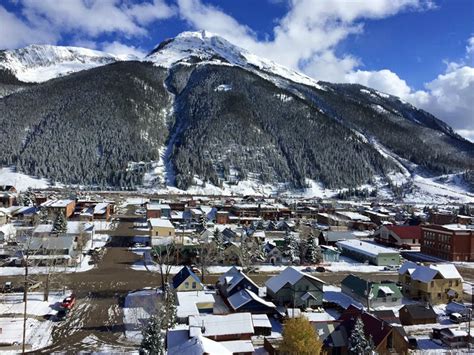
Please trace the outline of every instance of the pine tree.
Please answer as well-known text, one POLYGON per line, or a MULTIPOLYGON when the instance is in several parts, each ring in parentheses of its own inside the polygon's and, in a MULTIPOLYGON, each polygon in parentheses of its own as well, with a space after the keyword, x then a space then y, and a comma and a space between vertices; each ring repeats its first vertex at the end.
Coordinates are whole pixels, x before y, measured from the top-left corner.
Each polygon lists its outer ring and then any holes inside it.
POLYGON ((56 217, 56 218, 53 224, 53 229, 51 230, 55 233, 65 233, 67 230, 67 221, 65 215, 63 211, 61 211, 56 217))
POLYGON ((142 331, 142 341, 140 347, 140 354, 161 355, 165 355, 165 340, 166 332, 163 328, 163 318, 159 315, 152 315, 149 320, 147 325, 142 331))
POLYGON ((355 324, 354 328, 349 339, 349 354, 358 354, 367 355, 371 354, 374 348, 373 341, 367 338, 364 331, 364 325, 361 318, 358 317, 355 324))
POLYGON ((298 263, 300 262, 299 249, 299 244, 295 237, 292 233, 288 233, 285 237, 286 251, 285 249, 284 255, 289 259, 291 263, 298 263))
POLYGON ((320 246, 317 244, 316 239, 313 234, 310 234, 307 243, 308 246, 306 252, 306 260, 311 263, 313 264, 317 264, 321 262, 322 261, 322 257, 321 250, 320 246))
POLYGON ((283 337, 280 349, 283 353, 296 354, 321 354, 322 344, 315 330, 309 321, 304 317, 297 317, 295 318, 290 318, 285 321, 283 329, 283 337))
POLYGON ((162 319, 163 324, 161 325, 165 329, 169 329, 174 327, 177 323, 177 315, 176 298, 174 292, 167 286, 164 293, 164 303, 162 309, 163 314, 162 319))
POLYGON ((38 215, 39 223, 42 224, 49 224, 50 222, 48 214, 46 208, 40 208, 38 215))
POLYGON ((224 243, 224 238, 222 234, 222 232, 221 234, 217 228, 214 231, 213 237, 216 248, 216 257, 218 262, 222 261, 223 260, 222 256, 225 248, 224 243))

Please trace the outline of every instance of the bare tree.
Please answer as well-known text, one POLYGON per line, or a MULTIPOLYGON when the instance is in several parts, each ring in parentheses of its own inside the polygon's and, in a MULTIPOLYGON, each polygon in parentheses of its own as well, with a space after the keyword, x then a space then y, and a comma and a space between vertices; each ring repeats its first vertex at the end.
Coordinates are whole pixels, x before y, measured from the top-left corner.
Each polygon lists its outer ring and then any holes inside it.
POLYGON ((164 292, 169 281, 169 276, 171 272, 172 267, 175 260, 175 251, 176 247, 174 243, 164 243, 158 246, 154 247, 152 254, 155 262, 158 267, 161 277, 161 287, 164 292))

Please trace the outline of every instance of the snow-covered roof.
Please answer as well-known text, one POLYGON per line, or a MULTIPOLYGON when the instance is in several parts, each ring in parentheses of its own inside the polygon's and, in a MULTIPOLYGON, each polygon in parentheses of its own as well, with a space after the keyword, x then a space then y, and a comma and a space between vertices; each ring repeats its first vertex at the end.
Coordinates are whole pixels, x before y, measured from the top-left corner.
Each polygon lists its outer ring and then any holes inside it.
POLYGON ((176 295, 178 303, 177 310, 177 316, 180 318, 186 318, 193 315, 199 315, 197 304, 213 304, 215 301, 214 297, 214 293, 206 291, 195 291, 191 292, 177 292, 176 295))
POLYGON ((276 306, 272 302, 266 301, 260 297, 250 290, 243 289, 229 297, 227 300, 233 309, 236 310, 253 300, 257 302, 270 308, 274 308, 276 306))
POLYGON ((275 293, 279 291, 282 287, 288 283, 293 286, 297 282, 304 277, 306 277, 316 281, 324 285, 323 281, 311 275, 302 272, 295 268, 290 266, 284 270, 278 275, 274 276, 266 281, 265 285, 266 285, 268 289, 275 293))
POLYGON ((473 230, 473 226, 469 225, 457 224, 446 224, 441 226, 445 228, 454 231, 468 231, 473 230))
POLYGON ((399 253, 395 250, 379 246, 375 244, 370 243, 358 240, 348 240, 344 241, 339 241, 336 243, 338 247, 342 249, 346 249, 359 252, 359 253, 373 257, 376 257, 381 254, 397 254, 399 253))
POLYGON ((94 208, 94 214, 104 214, 106 212, 107 206, 110 204, 106 202, 102 202, 104 203, 98 203, 94 208))
POLYGON ((388 295, 395 293, 394 292, 390 287, 384 286, 380 286, 379 289, 380 290, 385 294, 388 295))
POLYGON ((345 211, 336 212, 340 215, 344 216, 354 221, 361 221, 370 222, 370 218, 361 214, 355 212, 345 211))
POLYGON ((60 200, 49 200, 43 203, 42 206, 46 207, 59 208, 64 208, 68 206, 69 204, 74 203, 74 200, 68 199, 64 199, 60 200))
POLYGON ((266 314, 252 314, 252 320, 254 328, 256 327, 261 328, 271 328, 272 326, 268 317, 266 314))
POLYGON ((148 220, 152 228, 174 228, 173 224, 168 219, 156 218, 152 218, 148 220))
POLYGON ((221 315, 209 315, 189 316, 190 333, 195 327, 199 328, 204 325, 204 336, 217 336, 224 335, 247 334, 253 334, 254 330, 251 315, 250 313, 233 313, 235 314, 221 315))
POLYGON ((164 210, 168 209, 169 210, 171 209, 169 205, 170 204, 160 204, 150 203, 146 205, 147 210, 164 210))
POLYGON ((232 355, 232 352, 228 350, 225 346, 220 343, 207 338, 199 334, 178 345, 172 348, 168 349, 167 355, 200 355, 204 354, 213 355, 232 355))
POLYGON ((223 341, 219 343, 229 350, 232 354, 239 353, 252 353, 256 350, 254 348, 251 340, 235 340, 231 341, 223 341))
POLYGON ((459 273, 454 264, 432 264, 428 266, 418 265, 412 262, 405 262, 399 270, 399 274, 403 274, 408 272, 413 280, 417 280, 423 282, 430 282, 438 273, 442 277, 446 279, 463 279, 459 273))
POLYGON ((310 322, 326 322, 335 321, 337 318, 330 314, 326 312, 302 312, 302 316, 306 317, 310 322))

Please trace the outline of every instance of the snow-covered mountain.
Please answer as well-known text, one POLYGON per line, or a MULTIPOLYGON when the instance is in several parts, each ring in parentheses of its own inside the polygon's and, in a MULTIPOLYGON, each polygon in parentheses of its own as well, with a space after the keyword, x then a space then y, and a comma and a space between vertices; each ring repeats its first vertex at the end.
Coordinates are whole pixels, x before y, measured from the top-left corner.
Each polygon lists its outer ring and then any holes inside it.
POLYGON ((209 32, 184 32, 175 38, 164 41, 143 59, 117 57, 106 53, 73 47, 31 46, 17 50, 0 52, 0 125, 5 133, 0 138, 0 165, 15 167, 20 172, 61 183, 129 189, 144 187, 157 191, 170 188, 192 191, 224 191, 266 193, 305 189, 308 194, 341 193, 364 189, 383 196, 411 194, 417 198, 425 193, 438 191, 455 199, 474 186, 474 145, 459 136, 443 121, 395 97, 358 85, 321 82, 253 54, 209 32))
POLYGON ((34 82, 38 83, 79 71, 105 65, 120 60, 116 56, 103 52, 84 48, 46 45, 31 45, 24 48, 13 50, 0 51, 0 67, 9 71, 19 80, 23 82, 34 82))
POLYGON ((164 41, 151 52, 144 60, 153 62, 155 65, 168 68, 178 64, 184 64, 193 65, 198 61, 202 64, 231 65, 238 66, 246 69, 273 81, 278 84, 278 77, 288 79, 294 82, 321 88, 316 80, 303 74, 251 53, 244 49, 233 44, 221 37, 208 31, 201 31, 199 32, 183 32, 176 37, 164 41))

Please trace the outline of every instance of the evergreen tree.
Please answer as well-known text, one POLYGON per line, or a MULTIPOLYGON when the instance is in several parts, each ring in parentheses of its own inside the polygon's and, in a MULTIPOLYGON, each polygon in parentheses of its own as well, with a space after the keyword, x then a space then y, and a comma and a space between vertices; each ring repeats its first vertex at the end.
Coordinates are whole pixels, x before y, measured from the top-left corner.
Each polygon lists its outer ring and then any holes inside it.
POLYGON ((286 251, 285 249, 284 255, 288 258, 291 263, 299 263, 300 261, 299 248, 299 244, 296 238, 292 233, 288 233, 285 237, 286 251))
POLYGON ((364 325, 360 317, 358 317, 355 324, 354 328, 349 339, 349 350, 348 348, 350 354, 355 354, 368 355, 372 353, 374 347, 373 342, 371 343, 370 339, 367 338, 364 331, 364 325))
POLYGON ((222 232, 221 234, 217 228, 214 231, 213 237, 216 248, 216 258, 218 262, 222 261, 223 260, 222 256, 225 248, 224 243, 224 238, 222 234, 222 232))
POLYGON ((48 214, 46 208, 40 208, 39 213, 38 211, 38 215, 39 223, 42 224, 49 224, 50 222, 48 214))
POLYGON ((321 262, 322 260, 322 255, 320 246, 317 244, 316 239, 313 234, 310 234, 307 243, 308 246, 306 252, 306 260, 311 263, 313 264, 317 264, 321 262))
POLYGON ((61 211, 56 217, 56 218, 53 224, 53 229, 51 230, 55 233, 65 233, 67 230, 67 221, 65 215, 63 211, 61 211))
POLYGON ((166 332, 163 328, 164 319, 159 315, 152 315, 149 320, 147 325, 142 331, 142 341, 140 347, 140 354, 161 355, 165 355, 165 342, 166 332))
POLYGON ((177 315, 176 298, 174 293, 168 285, 165 289, 164 298, 164 303, 162 309, 162 319, 163 325, 162 323, 162 328, 167 329, 173 328, 177 323, 177 315))

